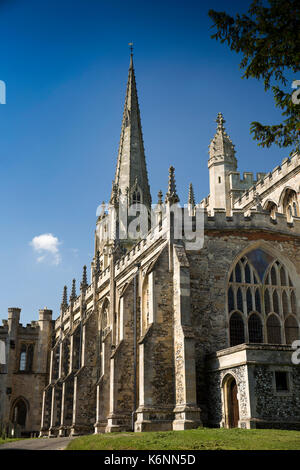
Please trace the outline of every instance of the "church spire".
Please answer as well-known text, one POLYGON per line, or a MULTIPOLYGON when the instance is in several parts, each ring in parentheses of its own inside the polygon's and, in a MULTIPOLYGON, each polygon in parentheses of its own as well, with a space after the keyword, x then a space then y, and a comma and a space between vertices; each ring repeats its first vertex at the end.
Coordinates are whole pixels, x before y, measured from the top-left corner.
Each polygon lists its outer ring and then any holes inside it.
POLYGON ((133 53, 131 47, 130 62, 124 109, 122 122, 117 164, 114 183, 119 189, 124 197, 128 193, 129 199, 129 203, 133 202, 134 198, 138 193, 137 201, 143 203, 150 208, 151 204, 151 197, 146 166, 146 162, 144 148, 141 123, 136 84, 133 60, 133 53))

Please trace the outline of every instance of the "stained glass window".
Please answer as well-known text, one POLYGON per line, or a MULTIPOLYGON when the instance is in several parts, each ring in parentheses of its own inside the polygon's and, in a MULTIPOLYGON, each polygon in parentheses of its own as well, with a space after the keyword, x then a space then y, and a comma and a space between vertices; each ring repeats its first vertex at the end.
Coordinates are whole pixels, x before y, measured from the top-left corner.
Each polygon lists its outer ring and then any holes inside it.
POLYGON ((239 313, 236 312, 231 315, 230 322, 230 346, 233 346, 244 343, 245 339, 244 330, 244 323, 242 317, 239 313))
POLYGON ((262 343, 263 341, 262 323, 258 314, 252 314, 250 317, 248 322, 249 340, 250 343, 262 343))

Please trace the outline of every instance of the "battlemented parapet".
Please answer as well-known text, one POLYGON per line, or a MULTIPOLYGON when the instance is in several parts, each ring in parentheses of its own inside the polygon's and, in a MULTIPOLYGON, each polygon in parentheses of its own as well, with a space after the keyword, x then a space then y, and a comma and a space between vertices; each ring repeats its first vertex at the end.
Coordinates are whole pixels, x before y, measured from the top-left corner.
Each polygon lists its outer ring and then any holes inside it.
MULTIPOLYGON (((287 186, 293 189, 298 193, 300 188, 300 154, 295 154, 290 158, 285 158, 280 166, 276 166, 272 171, 266 174, 261 178, 256 181, 253 181, 253 185, 248 188, 245 193, 239 196, 233 203, 233 207, 237 209, 240 208, 248 209, 253 205, 254 197, 256 192, 261 198, 263 204, 269 199, 273 201, 279 208, 282 191, 287 186)), ((232 173, 231 178, 232 184, 232 188, 234 188, 234 184, 237 184, 237 173, 232 173)), ((247 179, 250 183, 251 178, 247 179)), ((256 174, 259 175, 263 175, 263 174, 256 174)))

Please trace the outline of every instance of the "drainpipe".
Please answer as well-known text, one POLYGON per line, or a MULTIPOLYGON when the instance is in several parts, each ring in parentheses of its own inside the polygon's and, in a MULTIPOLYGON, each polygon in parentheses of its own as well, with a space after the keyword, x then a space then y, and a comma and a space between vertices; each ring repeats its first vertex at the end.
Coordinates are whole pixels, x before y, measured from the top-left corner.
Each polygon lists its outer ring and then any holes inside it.
POLYGON ((139 273, 140 263, 138 263, 134 266, 138 268, 134 276, 134 292, 133 297, 134 295, 133 304, 134 308, 133 325, 133 329, 134 335, 133 340, 134 344, 134 382, 133 386, 134 390, 133 404, 132 419, 132 430, 134 433, 134 428, 135 416, 137 405, 137 278, 139 273))

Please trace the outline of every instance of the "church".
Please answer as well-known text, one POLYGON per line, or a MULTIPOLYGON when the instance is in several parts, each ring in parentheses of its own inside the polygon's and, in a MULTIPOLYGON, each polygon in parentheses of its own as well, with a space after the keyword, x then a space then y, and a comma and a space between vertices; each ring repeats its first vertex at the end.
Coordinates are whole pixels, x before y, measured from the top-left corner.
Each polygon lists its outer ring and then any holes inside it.
POLYGON ((170 166, 165 195, 160 191, 153 205, 148 178, 132 53, 131 54, 116 171, 108 206, 104 203, 97 217, 90 284, 85 265, 78 295, 74 279, 69 297, 65 285, 59 317, 53 322, 50 310, 40 310, 40 320, 30 329, 32 349, 23 347, 29 341, 19 322, 19 309, 10 309, 11 320, 0 326, 0 338, 6 341, 8 364, 0 377, 0 392, 5 399, 1 419, 12 422, 18 418, 15 408, 21 394, 23 402, 23 430, 40 432, 40 436, 64 436, 91 433, 130 431, 181 430, 205 426, 222 427, 300 429, 300 366, 295 359, 295 341, 299 340, 300 298, 300 156, 295 154, 267 173, 238 172, 234 145, 226 132, 224 116, 218 113, 216 133, 209 146, 208 166, 210 194, 200 202, 195 201, 192 184, 181 208, 176 189, 175 169, 170 166), (20 369, 31 353, 32 382, 37 380, 41 371, 43 379, 24 397, 18 377, 26 375, 20 369), (39 403, 39 430, 30 415, 37 409, 32 403, 39 403), (190 228, 185 230, 185 219, 190 219, 190 228), (137 220, 134 215, 143 213, 145 218, 137 220), (14 349, 10 349, 10 340, 14 340, 14 349), (191 232, 197 241, 191 243, 191 232), (9 384, 9 395, 4 380, 9 384))

